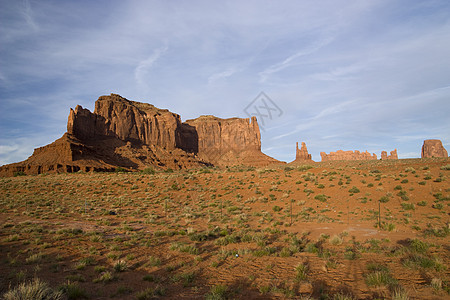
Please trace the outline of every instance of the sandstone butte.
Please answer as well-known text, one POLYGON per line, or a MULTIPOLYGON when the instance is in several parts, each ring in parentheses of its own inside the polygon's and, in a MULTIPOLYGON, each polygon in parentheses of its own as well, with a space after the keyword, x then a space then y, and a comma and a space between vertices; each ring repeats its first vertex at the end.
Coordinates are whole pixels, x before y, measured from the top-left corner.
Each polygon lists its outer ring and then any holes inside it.
POLYGON ((55 173, 85 171, 113 171, 120 167, 129 170, 141 170, 151 166, 161 169, 178 169, 208 166, 229 166, 234 165, 263 166, 280 162, 262 153, 260 132, 256 117, 249 119, 235 118, 223 119, 212 116, 203 116, 182 123, 180 116, 165 109, 159 109, 152 105, 128 100, 116 94, 102 96, 96 101, 93 113, 79 106, 70 110, 67 126, 67 131, 61 138, 46 146, 35 149, 33 154, 26 161, 0 166, 0 176, 11 176, 17 172, 28 174, 55 173))
POLYGON ((437 139, 429 139, 424 141, 422 148, 421 155, 422 158, 431 158, 435 157, 437 158, 442 157, 447 158, 448 154, 447 150, 443 147, 443 145, 441 141, 437 139))
POLYGON ((295 162, 312 162, 312 155, 308 153, 308 151, 305 142, 302 142, 300 150, 298 147, 298 141, 296 144, 296 157, 294 161, 295 162))
POLYGON ((397 150, 397 149, 392 150, 394 151, 390 151, 390 156, 389 154, 388 156, 386 151, 382 151, 381 154, 381 159, 383 160, 394 159, 398 159, 397 150))

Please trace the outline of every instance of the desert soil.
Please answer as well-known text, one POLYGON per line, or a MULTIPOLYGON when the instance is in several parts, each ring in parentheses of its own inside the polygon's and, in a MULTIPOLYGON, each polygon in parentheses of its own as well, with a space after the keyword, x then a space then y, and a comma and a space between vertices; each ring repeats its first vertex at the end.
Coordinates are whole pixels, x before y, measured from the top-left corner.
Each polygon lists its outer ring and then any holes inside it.
POLYGON ((152 298, 247 299, 436 299, 450 298, 449 253, 450 189, 450 158, 380 161, 359 161, 316 163, 253 168, 242 167, 197 169, 154 173, 86 173, 22 176, 0 179, 0 295, 24 282, 28 282, 37 277, 56 290, 63 290, 69 299, 148 299, 152 298))

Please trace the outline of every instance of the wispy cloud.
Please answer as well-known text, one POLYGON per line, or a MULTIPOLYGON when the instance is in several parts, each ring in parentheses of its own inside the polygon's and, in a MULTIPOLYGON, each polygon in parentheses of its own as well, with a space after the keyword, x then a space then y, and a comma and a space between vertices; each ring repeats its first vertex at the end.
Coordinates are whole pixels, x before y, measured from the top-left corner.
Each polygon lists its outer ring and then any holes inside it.
POLYGON ((152 54, 149 57, 144 60, 140 61, 134 71, 134 75, 136 80, 139 85, 147 85, 145 78, 148 73, 150 69, 161 56, 168 50, 168 46, 164 46, 162 47, 154 50, 152 54))
POLYGON ((23 0, 23 7, 22 14, 26 22, 30 28, 31 28, 35 31, 39 30, 39 27, 34 19, 33 15, 33 11, 29 0, 23 0))
POLYGON ((333 37, 327 37, 327 38, 316 41, 309 45, 301 49, 294 54, 286 58, 282 61, 278 63, 272 65, 267 68, 258 74, 260 77, 260 82, 263 83, 267 81, 272 74, 279 72, 289 67, 293 64, 300 58, 314 53, 319 50, 323 47, 329 44, 333 41, 333 37))

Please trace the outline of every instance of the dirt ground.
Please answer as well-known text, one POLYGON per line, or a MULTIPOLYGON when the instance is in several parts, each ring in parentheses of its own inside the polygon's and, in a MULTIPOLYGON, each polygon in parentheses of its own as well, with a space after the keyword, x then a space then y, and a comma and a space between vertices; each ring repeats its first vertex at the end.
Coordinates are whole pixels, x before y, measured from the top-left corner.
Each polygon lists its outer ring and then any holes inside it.
POLYGON ((210 168, 169 172, 111 173, 82 173, 11 177, 0 180, 0 295, 22 283, 38 277, 53 289, 62 291, 68 299, 149 299, 153 298, 216 299, 409 299, 449 299, 450 291, 450 227, 450 159, 442 159, 422 159, 332 162, 276 166, 255 169, 246 167, 210 168))

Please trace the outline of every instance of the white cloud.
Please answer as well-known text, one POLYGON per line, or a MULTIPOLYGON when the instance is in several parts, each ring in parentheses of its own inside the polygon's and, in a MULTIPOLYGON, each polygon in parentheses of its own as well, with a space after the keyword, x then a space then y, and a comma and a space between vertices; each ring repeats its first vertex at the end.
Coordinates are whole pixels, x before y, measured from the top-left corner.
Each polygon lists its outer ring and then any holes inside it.
POLYGON ((139 85, 143 85, 146 86, 147 84, 145 78, 148 73, 150 69, 155 63, 168 49, 168 48, 169 47, 165 46, 154 50, 152 54, 146 59, 142 61, 140 61, 135 69, 134 74, 136 80, 139 85))

